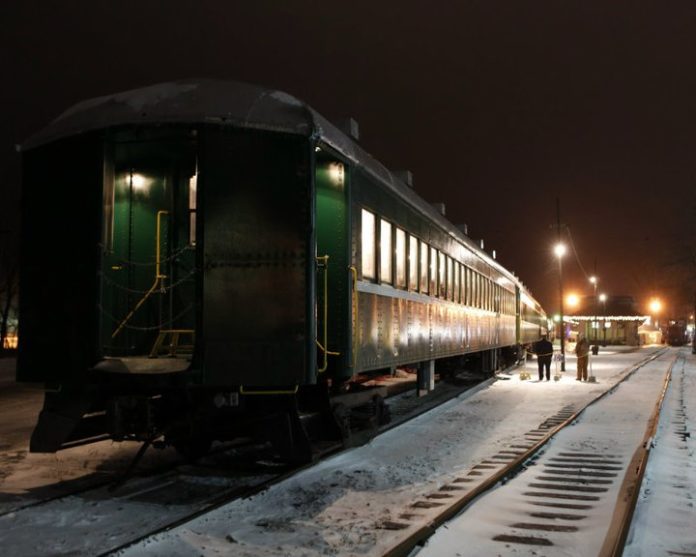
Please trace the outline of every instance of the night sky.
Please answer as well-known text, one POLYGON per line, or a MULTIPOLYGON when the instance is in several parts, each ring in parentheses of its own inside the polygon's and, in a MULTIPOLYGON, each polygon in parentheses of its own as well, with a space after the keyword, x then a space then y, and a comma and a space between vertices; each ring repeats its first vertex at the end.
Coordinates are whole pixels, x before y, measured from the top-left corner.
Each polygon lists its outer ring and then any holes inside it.
MULTIPOLYGON (((551 250, 556 238, 556 198, 560 199, 561 221, 569 226, 581 263, 590 275, 596 263, 601 293, 634 295, 642 305, 653 295, 666 296, 672 314, 681 312, 671 276, 684 239, 694 245, 693 209, 696 193, 696 2, 520 1, 395 2, 221 1, 3 1, 0 5, 0 59, 2 66, 0 145, 0 229, 16 228, 20 164, 14 147, 74 103, 87 98, 185 77, 228 78, 283 90, 303 100, 333 121, 352 116, 360 123, 361 145, 390 169, 411 169, 417 192, 428 201, 446 203, 449 220, 468 224, 471 237, 496 250, 500 261, 523 279, 549 312, 558 306, 557 271, 551 250)), ((563 266, 567 289, 590 294, 590 287, 572 253, 563 266)))

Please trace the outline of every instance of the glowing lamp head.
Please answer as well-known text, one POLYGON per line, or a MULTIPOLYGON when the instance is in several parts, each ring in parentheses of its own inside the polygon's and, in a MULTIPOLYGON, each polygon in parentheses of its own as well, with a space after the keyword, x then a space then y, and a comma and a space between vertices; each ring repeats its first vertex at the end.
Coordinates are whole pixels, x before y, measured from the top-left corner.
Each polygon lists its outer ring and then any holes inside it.
POLYGON ((566 303, 570 308, 574 308, 578 306, 580 301, 579 296, 576 294, 569 294, 566 299, 566 303))
POLYGON ((331 181, 334 185, 339 187, 343 187, 345 179, 345 172, 344 165, 339 162, 331 162, 328 166, 328 171, 329 177, 331 181))
POLYGON ((589 282, 594 285, 596 285, 598 281, 597 277, 596 276, 593 276, 589 277, 589 282))
POLYGON ((606 302, 607 299, 607 295, 605 294, 600 294, 599 297, 600 302, 606 302))
POLYGON ((554 253, 559 259, 563 257, 565 255, 566 251, 566 247, 563 243, 559 243, 554 246, 554 253))
POLYGON ((133 189, 137 191, 141 191, 145 189, 148 184, 148 180, 141 174, 133 173, 131 176, 131 182, 133 189))
POLYGON ((654 299, 650 301, 649 307, 651 312, 653 313, 657 313, 661 311, 662 307, 662 303, 658 299, 654 299))

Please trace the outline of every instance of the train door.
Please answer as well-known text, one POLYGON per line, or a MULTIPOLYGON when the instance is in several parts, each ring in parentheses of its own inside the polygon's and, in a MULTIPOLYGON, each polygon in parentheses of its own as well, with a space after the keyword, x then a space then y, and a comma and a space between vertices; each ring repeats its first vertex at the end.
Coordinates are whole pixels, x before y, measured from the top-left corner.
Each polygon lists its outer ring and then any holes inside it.
POLYGON ((352 281, 350 262, 349 204, 347 203, 349 186, 348 168, 342 161, 323 150, 317 150, 315 154, 317 285, 316 311, 317 315, 317 371, 334 379, 352 375, 351 330, 350 290, 352 281))
POLYGON ((313 374, 314 330, 312 299, 314 265, 310 167, 308 141, 302 136, 232 128, 212 129, 203 131, 200 172, 202 236, 199 248, 202 252, 203 282, 203 381, 207 384, 240 386, 243 394, 292 393, 301 385, 311 383, 313 374))
POLYGON ((192 145, 183 140, 162 138, 148 141, 114 141, 106 158, 101 300, 101 343, 104 356, 147 358, 149 368, 177 371, 186 368, 194 344, 195 252, 195 218, 197 175, 195 153, 192 145), (167 347, 167 355, 175 358, 161 359, 163 345, 167 347))

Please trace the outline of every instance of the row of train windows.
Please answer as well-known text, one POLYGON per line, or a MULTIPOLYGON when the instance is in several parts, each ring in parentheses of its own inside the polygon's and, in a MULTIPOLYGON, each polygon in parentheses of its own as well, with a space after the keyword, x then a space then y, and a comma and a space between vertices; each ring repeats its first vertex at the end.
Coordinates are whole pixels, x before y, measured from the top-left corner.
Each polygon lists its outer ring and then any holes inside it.
POLYGON ((513 315, 515 314, 515 296, 494 282, 398 227, 368 211, 363 208, 361 230, 362 276, 366 279, 376 280, 384 284, 390 284, 397 288, 427 294, 458 303, 483 309, 513 315))

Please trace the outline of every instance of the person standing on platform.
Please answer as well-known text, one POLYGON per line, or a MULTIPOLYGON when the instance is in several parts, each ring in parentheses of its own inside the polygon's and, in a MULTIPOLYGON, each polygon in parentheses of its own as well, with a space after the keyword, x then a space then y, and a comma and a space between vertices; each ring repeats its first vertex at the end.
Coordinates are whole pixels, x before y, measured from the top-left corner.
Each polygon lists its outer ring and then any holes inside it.
POLYGON ((575 353, 577 357, 577 373, 576 380, 581 381, 587 381, 588 377, 588 367, 590 347, 588 340, 583 334, 579 334, 575 349, 575 353))
POLYGON ((542 335, 541 340, 537 341, 534 346, 534 352, 537 356, 538 365, 539 381, 543 381, 544 377, 544 367, 546 372, 546 380, 550 381, 550 370, 553 353, 553 344, 547 339, 546 335, 542 335))

